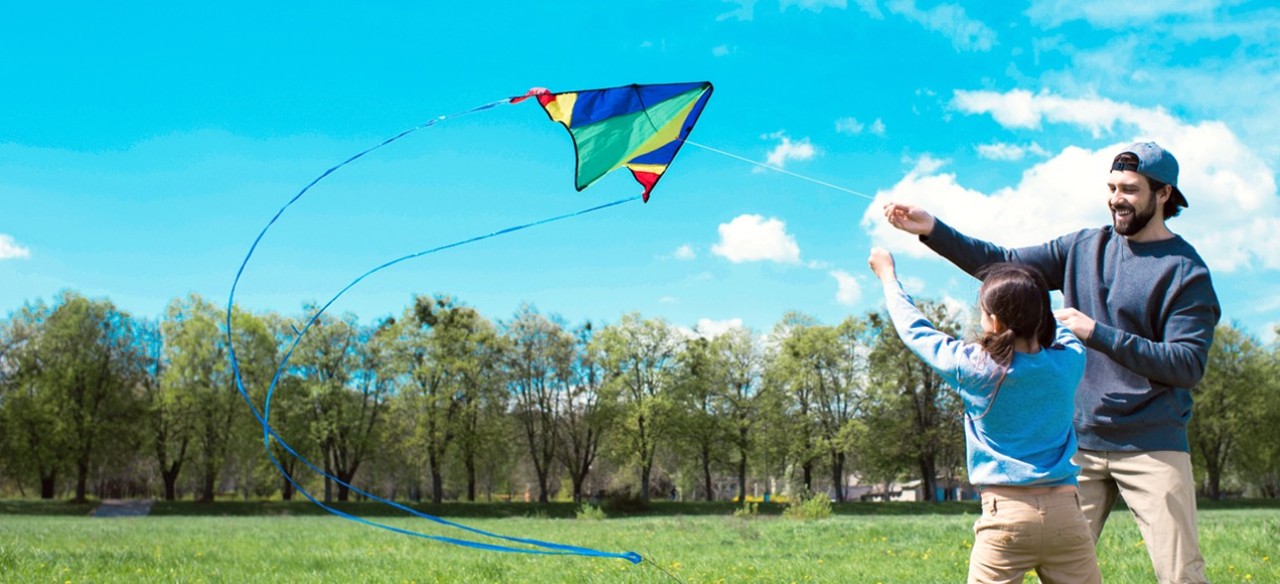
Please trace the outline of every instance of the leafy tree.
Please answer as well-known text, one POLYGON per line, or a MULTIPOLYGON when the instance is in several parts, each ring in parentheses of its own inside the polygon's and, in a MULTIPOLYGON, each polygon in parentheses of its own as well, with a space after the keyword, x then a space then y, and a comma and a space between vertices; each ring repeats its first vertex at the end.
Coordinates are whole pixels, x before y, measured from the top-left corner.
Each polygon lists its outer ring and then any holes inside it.
POLYGON ((618 324, 607 327, 602 331, 600 340, 608 374, 606 388, 611 398, 621 409, 618 432, 620 456, 640 469, 640 498, 647 503, 650 499, 650 481, 654 460, 670 422, 672 373, 677 345, 673 330, 665 321, 658 319, 643 320, 636 312, 625 315, 618 324))
POLYGON ((837 500, 844 501, 844 479, 848 454, 851 449, 856 425, 855 418, 863 399, 866 353, 859 339, 866 325, 853 317, 834 327, 818 325, 807 317, 794 315, 788 319, 774 366, 776 383, 792 396, 800 418, 799 423, 810 434, 800 438, 799 451, 805 453, 802 464, 806 489, 812 490, 812 469, 819 452, 825 454, 837 500))
POLYGON ((1204 470, 1203 492, 1212 499, 1222 499, 1223 483, 1241 446, 1254 438, 1267 411, 1265 389, 1268 385, 1266 355, 1255 339, 1236 326, 1222 324, 1217 327, 1205 374, 1196 388, 1193 414, 1188 431, 1197 468, 1204 470))
POLYGON ((191 443, 194 413, 188 409, 192 401, 184 399, 165 379, 167 368, 166 344, 161 323, 143 320, 139 325, 139 345, 143 360, 144 374, 141 381, 142 394, 146 415, 149 442, 163 483, 163 495, 165 500, 174 501, 177 496, 177 479, 189 455, 188 451, 191 443))
POLYGON ((725 397, 726 418, 731 422, 730 434, 728 439, 733 451, 738 487, 738 501, 745 501, 748 465, 748 461, 756 441, 755 435, 760 425, 761 411, 765 397, 762 393, 762 363, 760 354, 749 329, 736 327, 715 338, 713 345, 723 361, 725 381, 729 387, 725 397))
POLYGON ((506 326, 505 337, 510 348, 506 365, 509 372, 508 382, 514 402, 514 413, 519 425, 533 465, 538 485, 538 502, 548 502, 548 481, 559 445, 562 412, 569 405, 564 401, 572 378, 575 340, 561 325, 544 317, 529 305, 524 305, 506 326))
POLYGON ((697 465, 705 500, 714 500, 713 472, 727 465, 726 450, 730 440, 733 420, 728 416, 728 396, 731 386, 727 379, 727 364, 712 339, 700 338, 686 339, 676 357, 677 365, 674 370, 672 423, 670 432, 675 449, 686 460, 692 458, 697 465))
POLYGON ((292 369, 302 382, 311 414, 311 438, 321 449, 325 474, 325 501, 332 501, 334 482, 329 477, 337 478, 337 500, 347 502, 354 477, 376 447, 375 440, 394 382, 391 342, 395 322, 390 320, 373 327, 361 327, 354 316, 349 314, 340 319, 321 314, 298 344, 291 361, 292 369))
POLYGON ((19 480, 33 476, 38 480, 41 499, 52 499, 56 496, 57 477, 66 467, 64 454, 70 448, 65 426, 58 417, 57 394, 42 378, 44 362, 39 351, 39 340, 51 311, 44 303, 26 305, 11 315, 0 329, 0 408, 0 455, 5 469, 19 480))
POLYGON ((570 475, 574 503, 582 503, 584 483, 600 451, 602 439, 617 410, 608 399, 603 399, 606 376, 602 343, 596 341, 591 323, 586 323, 575 331, 575 348, 569 370, 569 377, 563 398, 564 406, 559 424, 558 457, 570 475))
POLYGON ((130 316, 118 310, 108 301, 93 301, 72 292, 65 292, 44 324, 43 330, 36 341, 36 351, 39 356, 36 384, 53 396, 58 423, 64 431, 68 461, 76 476, 75 501, 86 501, 90 473, 94 466, 116 449, 129 451, 136 447, 137 433, 133 420, 137 418, 141 406, 134 390, 141 375, 141 359, 134 338, 135 324, 130 316))
MULTIPOLYGON (((961 462, 954 454, 963 450, 962 406, 956 392, 946 387, 941 378, 909 350, 899 337, 887 315, 872 313, 867 318, 867 333, 874 339, 869 356, 870 378, 875 381, 864 423, 869 431, 902 429, 907 432, 894 436, 901 442, 901 456, 913 463, 920 477, 925 500, 934 501, 939 472, 952 473, 951 467, 961 462), (897 425, 892 419, 908 420, 904 428, 897 425)), ((943 305, 930 302, 919 302, 920 309, 938 330, 954 335, 959 327, 943 305)))
POLYGON ((413 445, 423 452, 431 479, 433 504, 443 501, 445 455, 458 434, 468 409, 474 406, 476 391, 487 375, 483 369, 497 364, 484 362, 480 357, 485 355, 484 346, 493 344, 498 336, 494 327, 473 309, 456 304, 449 296, 436 298, 416 297, 414 305, 408 309, 398 328, 395 342, 397 361, 407 378, 401 398, 413 445))

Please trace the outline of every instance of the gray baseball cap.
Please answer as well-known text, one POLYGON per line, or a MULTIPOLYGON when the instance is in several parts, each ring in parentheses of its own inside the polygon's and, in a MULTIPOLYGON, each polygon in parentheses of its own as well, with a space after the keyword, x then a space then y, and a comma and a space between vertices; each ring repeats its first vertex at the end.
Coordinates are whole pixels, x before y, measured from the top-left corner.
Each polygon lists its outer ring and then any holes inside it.
POLYGON ((1122 164, 1117 162, 1112 164, 1112 170, 1133 171, 1160 182, 1170 185, 1172 189, 1172 195, 1176 204, 1183 207, 1189 207, 1187 200, 1176 184, 1180 167, 1175 157, 1169 152, 1154 142, 1136 142, 1121 151, 1134 154, 1140 162, 1135 166, 1122 164))

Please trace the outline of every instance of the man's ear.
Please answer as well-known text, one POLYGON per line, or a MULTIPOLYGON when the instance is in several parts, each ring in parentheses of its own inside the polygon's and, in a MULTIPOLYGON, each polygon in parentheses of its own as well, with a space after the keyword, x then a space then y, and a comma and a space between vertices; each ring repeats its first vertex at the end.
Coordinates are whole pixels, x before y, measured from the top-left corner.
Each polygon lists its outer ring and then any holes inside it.
POLYGON ((1166 184, 1156 194, 1157 202, 1162 206, 1169 200, 1172 195, 1173 186, 1166 184))

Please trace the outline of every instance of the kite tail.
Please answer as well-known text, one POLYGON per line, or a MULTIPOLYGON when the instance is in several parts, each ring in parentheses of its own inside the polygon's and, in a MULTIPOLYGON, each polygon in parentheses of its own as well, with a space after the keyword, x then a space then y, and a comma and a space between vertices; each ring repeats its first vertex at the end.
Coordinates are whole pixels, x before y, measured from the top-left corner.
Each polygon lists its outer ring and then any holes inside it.
POLYGON ((328 307, 363 279, 381 270, 407 260, 533 227, 582 215, 639 199, 635 196, 561 215, 511 227, 411 254, 389 261, 362 274, 342 289, 316 312, 297 335, 271 379, 261 413, 257 408, 244 386, 235 350, 232 323, 235 293, 246 266, 267 232, 283 213, 320 181, 344 166, 411 133, 449 119, 489 109, 507 103, 517 103, 537 94, 535 90, 523 96, 516 96, 492 102, 451 115, 438 117, 406 130, 352 156, 325 171, 309 183, 280 208, 257 236, 237 271, 228 299, 226 314, 226 337, 236 388, 263 429, 264 449, 272 463, 291 484, 311 502, 339 517, 401 534, 472 548, 503 552, 548 555, 569 555, 625 559, 637 565, 643 558, 635 552, 609 552, 583 547, 502 535, 471 527, 418 511, 402 504, 372 494, 327 473, 296 451, 270 426, 269 419, 271 397, 294 351, 302 337, 328 307), (412 515, 477 535, 536 547, 541 549, 518 548, 422 533, 368 520, 329 506, 318 500, 291 476, 272 452, 270 446, 273 440, 292 456, 313 472, 378 502, 406 512, 412 515))

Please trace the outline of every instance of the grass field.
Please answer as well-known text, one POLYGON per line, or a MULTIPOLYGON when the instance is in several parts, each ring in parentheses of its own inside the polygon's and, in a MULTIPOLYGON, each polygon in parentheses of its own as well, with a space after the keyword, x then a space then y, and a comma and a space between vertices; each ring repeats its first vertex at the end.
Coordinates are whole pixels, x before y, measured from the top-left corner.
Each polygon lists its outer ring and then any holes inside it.
MULTIPOLYGON (((977 507, 969 504, 947 504, 931 514, 929 506, 884 504, 837 506, 837 516, 816 521, 797 521, 769 515, 750 518, 711 514, 718 506, 669 504, 655 510, 665 514, 594 521, 558 518, 561 506, 527 516, 485 517, 511 515, 501 507, 471 505, 466 524, 495 532, 617 551, 635 550, 647 558, 640 566, 622 560, 536 556, 477 551, 378 530, 335 517, 314 515, 307 505, 267 505, 274 515, 260 515, 262 506, 157 504, 158 516, 139 518, 94 518, 83 516, 87 509, 63 503, 0 502, 0 581, 11 582, 566 582, 963 582, 977 507)), ((1235 505, 1201 510, 1199 530, 1212 582, 1280 582, 1280 508, 1274 505, 1235 505)), ((1098 550, 1106 582, 1152 582, 1153 576, 1136 527, 1126 511, 1114 514, 1098 550)), ((462 534, 433 528, 428 521, 382 516, 376 520, 405 528, 453 536, 462 534)), ((373 516, 375 506, 353 503, 352 511, 373 516)))

